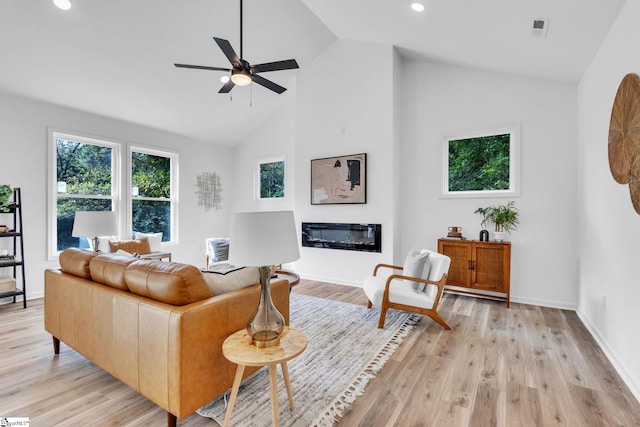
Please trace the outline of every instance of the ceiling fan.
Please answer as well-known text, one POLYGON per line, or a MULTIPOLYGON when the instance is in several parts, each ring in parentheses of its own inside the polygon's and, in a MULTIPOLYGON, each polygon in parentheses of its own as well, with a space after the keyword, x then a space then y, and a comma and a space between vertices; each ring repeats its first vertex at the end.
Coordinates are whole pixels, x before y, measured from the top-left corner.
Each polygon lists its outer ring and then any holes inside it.
POLYGON ((184 68, 231 72, 231 77, 222 87, 218 93, 228 93, 235 85, 242 86, 249 85, 252 81, 279 94, 283 93, 287 89, 279 85, 257 74, 257 73, 293 69, 299 68, 295 59, 286 60, 253 65, 243 58, 243 0, 240 0, 240 58, 236 53, 228 40, 215 37, 213 38, 232 65, 232 68, 226 68, 175 63, 175 67, 184 68))

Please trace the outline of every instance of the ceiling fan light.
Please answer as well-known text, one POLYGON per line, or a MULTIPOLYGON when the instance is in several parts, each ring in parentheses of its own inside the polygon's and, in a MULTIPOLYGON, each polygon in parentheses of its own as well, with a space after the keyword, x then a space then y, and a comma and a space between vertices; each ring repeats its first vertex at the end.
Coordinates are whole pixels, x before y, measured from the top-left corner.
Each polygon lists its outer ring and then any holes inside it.
POLYGON ((416 2, 411 4, 411 8, 415 11, 418 12, 422 12, 425 10, 425 6, 423 4, 416 2))
POLYGON ((71 8, 71 4, 69 0, 53 0, 53 2, 55 5, 57 7, 63 10, 67 10, 71 8))
POLYGON ((231 81, 236 85, 241 86, 245 86, 250 84, 252 80, 249 72, 245 70, 233 70, 232 72, 231 81))
POLYGON ((220 80, 221 80, 222 83, 227 83, 230 79, 230 77, 226 75, 225 75, 223 76, 222 76, 220 80))

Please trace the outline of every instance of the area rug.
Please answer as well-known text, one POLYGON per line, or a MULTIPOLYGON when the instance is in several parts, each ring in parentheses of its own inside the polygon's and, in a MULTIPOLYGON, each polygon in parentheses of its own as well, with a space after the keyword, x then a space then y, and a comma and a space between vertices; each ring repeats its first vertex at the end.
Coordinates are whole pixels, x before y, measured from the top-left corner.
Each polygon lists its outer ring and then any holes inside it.
MULTIPOLYGON (((313 426, 330 426, 342 416, 347 408, 363 393, 368 382, 374 378, 418 321, 420 316, 395 310, 388 311, 384 329, 378 329, 379 310, 357 305, 297 294, 291 294, 290 326, 303 330, 308 339, 307 349, 298 357, 288 362, 295 407, 295 411, 290 411, 281 370, 278 366, 278 382, 280 426, 308 427, 313 426)), ((263 368, 242 382, 231 419, 231 426, 258 427, 272 425, 268 372, 267 368, 263 368)), ((199 409, 197 413, 223 424, 229 392, 199 409)))

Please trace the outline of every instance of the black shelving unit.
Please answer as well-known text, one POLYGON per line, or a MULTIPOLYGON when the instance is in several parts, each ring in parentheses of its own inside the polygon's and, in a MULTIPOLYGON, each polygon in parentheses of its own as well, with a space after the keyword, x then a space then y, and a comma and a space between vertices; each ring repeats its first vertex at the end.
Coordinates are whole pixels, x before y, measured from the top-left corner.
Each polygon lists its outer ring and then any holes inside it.
MULTIPOLYGON (((0 212, 0 224, 6 225, 9 229, 5 232, 0 232, 0 238, 4 239, 7 238, 12 239, 12 251, 5 257, 0 256, 0 269, 8 268, 12 269, 12 276, 15 281, 15 289, 8 291, 0 292, 0 298, 12 297, 15 304, 16 297, 22 295, 23 303, 23 308, 27 308, 26 287, 24 258, 23 235, 22 210, 21 193, 20 188, 13 188, 13 202, 9 207, 9 212, 0 212), (18 286, 21 282, 21 287, 18 286)), ((6 276, 4 273, 0 276, 6 276)))

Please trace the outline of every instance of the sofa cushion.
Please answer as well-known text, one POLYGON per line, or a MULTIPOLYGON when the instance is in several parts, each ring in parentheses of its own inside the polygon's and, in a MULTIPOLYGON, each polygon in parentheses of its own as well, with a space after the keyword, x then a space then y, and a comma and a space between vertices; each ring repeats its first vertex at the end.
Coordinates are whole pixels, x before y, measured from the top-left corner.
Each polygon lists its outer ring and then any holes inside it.
POLYGON ((129 255, 107 254, 102 254, 93 258, 90 263, 90 268, 91 276, 95 282, 101 283, 108 286, 125 291, 129 291, 124 279, 124 272, 128 265, 129 265, 137 260, 129 255))
POLYGON ((130 253, 147 254, 151 252, 149 242, 147 238, 143 238, 134 240, 114 241, 110 241, 110 246, 111 252, 117 252, 118 250, 122 250, 130 253))
POLYGON ((185 264, 152 260, 136 260, 127 267, 124 273, 124 278, 127 286, 132 293, 176 306, 186 305, 213 296, 199 269, 194 266, 185 264))
POLYGON ((257 284, 260 280, 258 267, 230 267, 216 270, 206 270, 202 272, 207 285, 214 295, 218 295, 257 284))
POLYGON ((59 261, 62 271, 82 278, 91 280, 92 278, 90 271, 90 261, 98 255, 96 252, 89 250, 77 248, 67 248, 59 256, 59 261))

